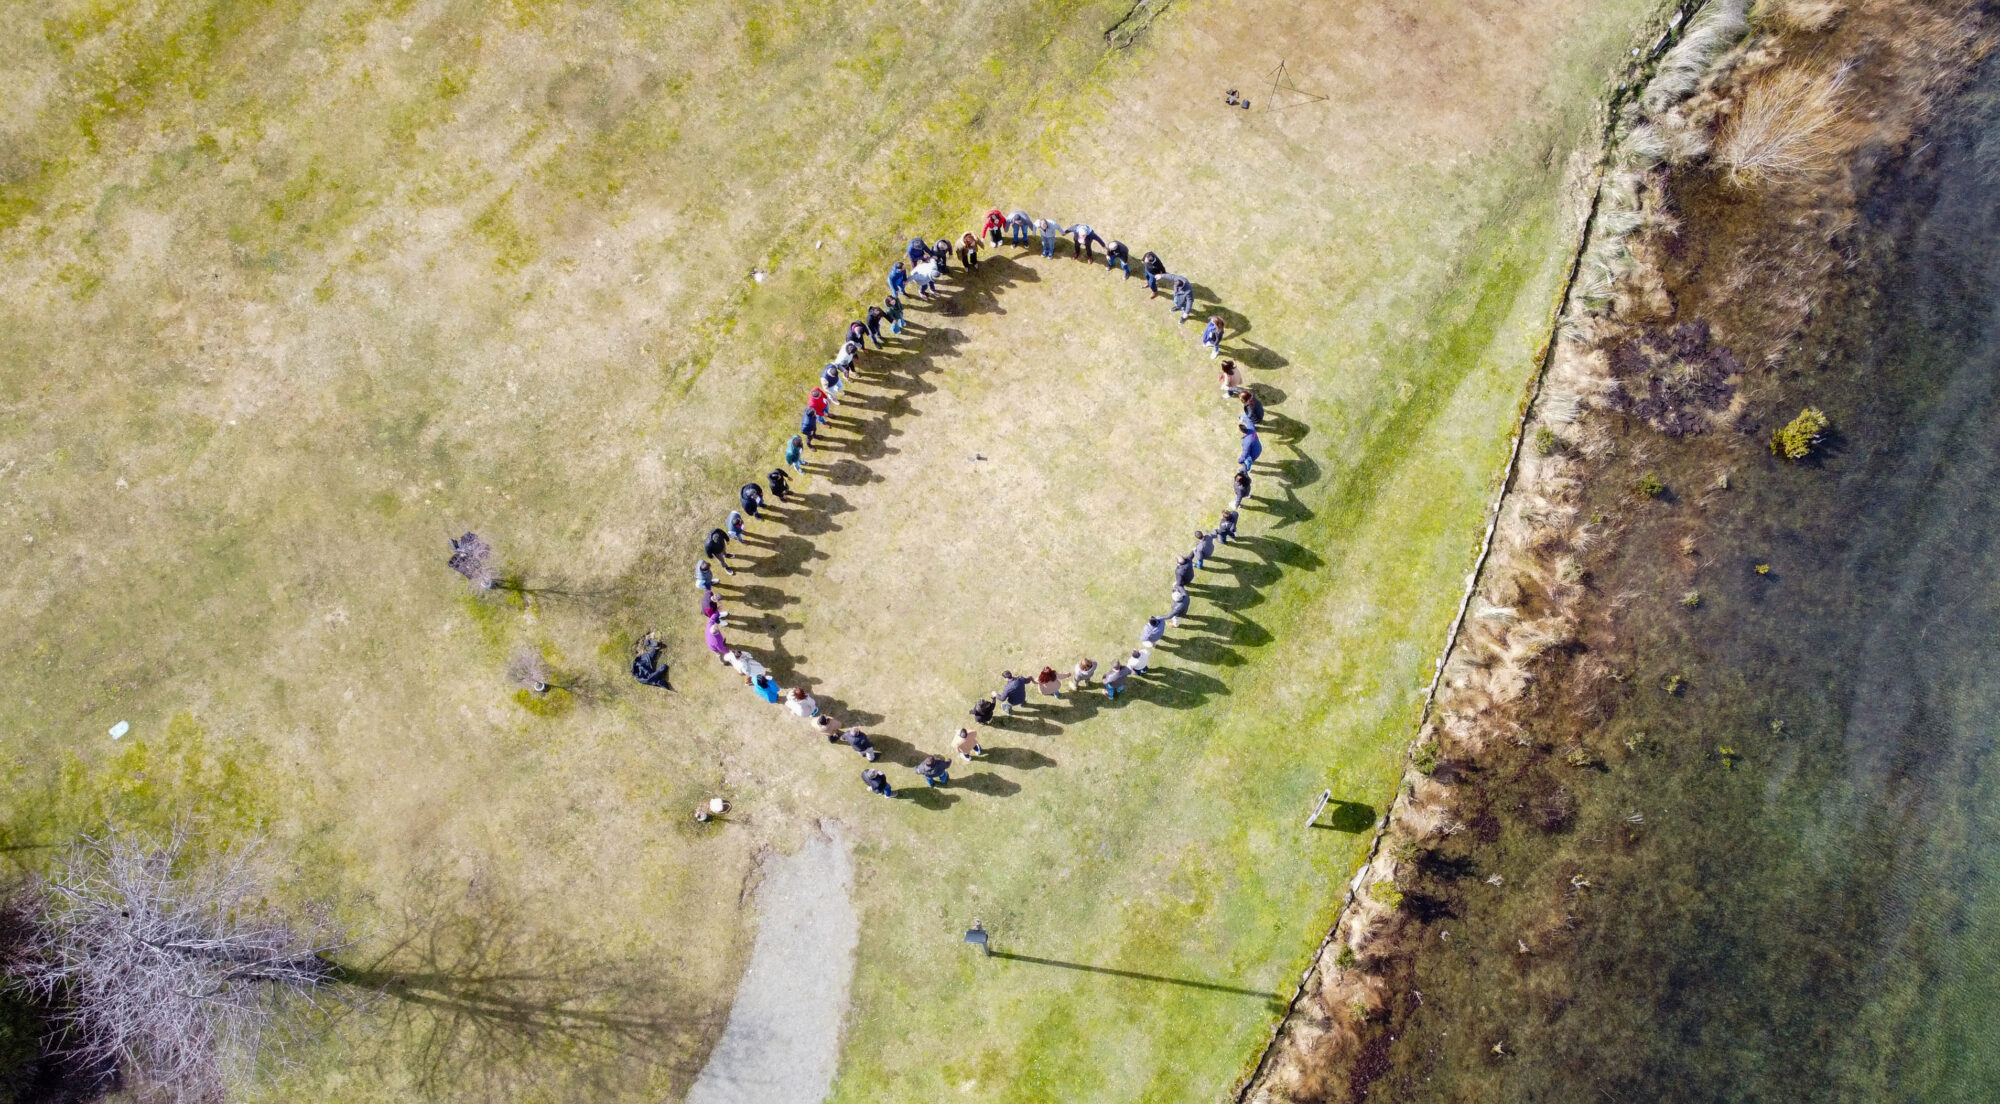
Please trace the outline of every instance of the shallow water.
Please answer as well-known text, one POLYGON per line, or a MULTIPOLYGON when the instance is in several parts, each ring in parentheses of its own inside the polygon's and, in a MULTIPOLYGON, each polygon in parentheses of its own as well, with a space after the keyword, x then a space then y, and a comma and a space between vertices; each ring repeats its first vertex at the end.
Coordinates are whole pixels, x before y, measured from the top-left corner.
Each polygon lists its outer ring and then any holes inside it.
POLYGON ((1600 571, 1601 594, 1629 596, 1617 623, 1633 667, 1612 722, 1589 737, 1605 758, 1557 779, 1578 803, 1573 828, 1546 837, 1508 813, 1507 780, 1489 779, 1504 824, 1466 856, 1415 976, 1408 1017, 1369 1099, 1520 1101, 1963 1101, 2000 1099, 2000 655, 2000 259, 2000 70, 1991 66, 1905 166, 1892 171, 1865 215, 1858 264, 1762 397, 1766 431, 1809 403, 1824 407, 1838 431, 1821 462, 1785 466, 1737 443, 1694 441, 1710 468, 1683 467, 1668 483, 1703 488, 1717 466, 1733 466, 1728 490, 1688 491, 1600 571), (1689 610, 1660 550, 1672 525, 1702 533, 1701 604, 1689 610))

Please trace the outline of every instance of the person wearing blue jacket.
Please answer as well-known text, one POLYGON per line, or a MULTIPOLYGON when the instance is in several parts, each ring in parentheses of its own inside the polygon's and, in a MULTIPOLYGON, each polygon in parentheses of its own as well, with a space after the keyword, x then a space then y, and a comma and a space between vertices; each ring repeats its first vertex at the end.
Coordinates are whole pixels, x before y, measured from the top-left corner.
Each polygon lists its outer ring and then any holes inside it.
POLYGON ((1263 450, 1260 437, 1254 430, 1239 424, 1242 435, 1242 447, 1239 459, 1239 470, 1247 472, 1261 455, 1263 450))

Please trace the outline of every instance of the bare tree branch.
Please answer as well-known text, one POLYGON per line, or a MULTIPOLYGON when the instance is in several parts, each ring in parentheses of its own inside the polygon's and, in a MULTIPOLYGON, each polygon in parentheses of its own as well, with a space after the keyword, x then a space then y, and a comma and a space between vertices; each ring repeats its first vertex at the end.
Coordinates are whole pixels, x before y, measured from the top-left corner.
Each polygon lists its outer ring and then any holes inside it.
POLYGON ((84 839, 53 873, 35 880, 27 892, 32 928, 22 952, 4 966, 9 977, 54 1010, 64 1056, 85 1067, 118 1069, 137 1082, 158 1088, 165 1099, 188 1103, 220 1100, 228 1077, 283 1040, 289 1006, 302 1000, 311 1007, 338 982, 328 956, 348 945, 343 933, 323 908, 284 914, 273 908, 258 866, 262 846, 253 844, 218 853, 191 854, 186 825, 176 825, 165 844, 122 833, 84 839))

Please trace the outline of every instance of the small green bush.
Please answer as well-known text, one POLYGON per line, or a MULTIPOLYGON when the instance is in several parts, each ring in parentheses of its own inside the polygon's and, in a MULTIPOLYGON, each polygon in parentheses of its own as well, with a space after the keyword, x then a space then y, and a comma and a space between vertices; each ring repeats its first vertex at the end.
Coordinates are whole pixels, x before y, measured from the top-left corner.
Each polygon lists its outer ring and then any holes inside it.
POLYGON ((1391 881, 1383 880, 1372 883, 1368 892, 1370 899, 1391 909, 1399 909, 1404 902, 1404 893, 1391 881))
POLYGON ((1807 406, 1789 424, 1773 433, 1770 444, 1773 454, 1793 462, 1807 457, 1822 443, 1829 421, 1819 409, 1807 406))
POLYGON ((1680 600, 1681 605, 1690 609, 1697 608, 1700 606, 1702 599, 1700 592, 1695 590, 1691 590, 1684 593, 1680 600))
POLYGON ((1654 473, 1648 472, 1635 484, 1634 489, 1639 496, 1646 498, 1657 498, 1666 490, 1665 486, 1654 473))
POLYGON ((1538 455, 1546 457, 1567 452, 1569 446, 1568 441, 1554 431, 1551 427, 1541 426, 1536 431, 1533 438, 1533 447, 1538 455))
POLYGON ((560 687, 552 687, 540 695, 526 688, 518 689, 513 696, 515 702, 531 714, 545 718, 559 716, 568 711, 574 703, 574 695, 560 687))
POLYGON ((1438 746, 1433 742, 1426 741, 1416 746, 1411 755, 1411 764, 1419 772, 1428 776, 1435 772, 1440 763, 1438 746))
POLYGON ((1344 970, 1353 968, 1358 965, 1358 957, 1351 946, 1343 942, 1336 954, 1334 961, 1336 967, 1344 970))

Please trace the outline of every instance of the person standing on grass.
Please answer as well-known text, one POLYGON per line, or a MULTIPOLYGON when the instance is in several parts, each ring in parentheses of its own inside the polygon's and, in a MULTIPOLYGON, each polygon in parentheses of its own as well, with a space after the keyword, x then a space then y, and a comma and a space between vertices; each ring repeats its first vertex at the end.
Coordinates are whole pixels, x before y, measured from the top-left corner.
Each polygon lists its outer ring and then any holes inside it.
POLYGON ((961 264, 970 272, 978 267, 978 254, 981 247, 981 238, 968 231, 961 238, 958 249, 958 254, 961 264))
POLYGON ((831 402, 826 392, 821 387, 814 387, 809 392, 807 406, 808 410, 822 420, 826 419, 830 411, 831 402))
POLYGON ((1166 628, 1166 619, 1160 615, 1148 618, 1146 625, 1142 630, 1139 644, 1143 647, 1149 647, 1157 643, 1164 637, 1166 628))
POLYGON ((1246 386, 1241 389, 1239 395, 1243 410, 1240 423, 1254 430, 1259 428, 1265 415, 1264 406, 1252 390, 1246 386))
POLYGON ((1080 223, 1070 228, 1069 233, 1079 261, 1088 262, 1094 261, 1093 245, 1104 245, 1104 240, 1087 224, 1080 223))
POLYGON ((723 566, 726 574, 733 575, 734 572, 728 561, 727 554, 728 535, 724 529, 715 528, 708 533, 704 541, 703 550, 705 556, 718 562, 723 566))
POLYGON ((720 607, 712 591, 702 590, 700 604, 700 612, 705 621, 714 622, 727 628, 729 615, 720 607))
POLYGON ((948 266, 952 251, 951 244, 946 238, 939 238, 933 248, 933 257, 937 262, 941 273, 948 271, 948 266))
POLYGON ((845 342, 837 352, 831 364, 837 371, 852 374, 855 361, 860 351, 860 347, 853 342, 845 342))
POLYGON ((914 267, 930 257, 929 246, 925 238, 919 237, 914 237, 910 241, 906 250, 910 266, 914 267))
POLYGON ((1007 715, 1011 716, 1015 708, 1024 705, 1026 700, 1026 688, 1030 679, 1016 675, 1010 671, 1002 671, 1003 686, 996 696, 1007 715))
POLYGON ((1242 446, 1239 458, 1239 469, 1247 472, 1261 456, 1263 449, 1260 438, 1255 430, 1238 425, 1242 435, 1242 446))
POLYGON ((861 773, 861 777, 864 783, 871 792, 886 798, 895 798, 895 792, 888 783, 886 776, 881 770, 872 769, 864 769, 861 773))
POLYGON ((785 462, 799 473, 804 475, 803 456, 805 445, 803 438, 799 435, 794 435, 788 440, 782 457, 785 462))
POLYGON ((933 298, 939 273, 936 261, 927 260, 914 268, 912 278, 923 298, 928 299, 933 298))
POLYGON ((1179 558, 1176 562, 1174 573, 1174 582, 1176 586, 1186 586, 1192 582, 1195 573, 1194 554, 1190 553, 1179 558))
POLYGON ((844 393, 844 379, 838 364, 830 363, 823 367, 820 377, 822 389, 826 391, 830 403, 837 404, 844 393))
POLYGON ((1141 263, 1151 298, 1158 298, 1158 279, 1167 273, 1166 267, 1156 253, 1149 251, 1142 255, 1141 263))
POLYGON ((1198 529, 1195 535, 1197 543, 1193 551, 1194 567, 1198 570, 1205 566, 1206 561, 1215 555, 1216 548, 1216 534, 1198 529))
POLYGON ((695 585, 700 589, 706 592, 712 590, 714 586, 714 581, 711 568, 706 560, 699 560, 695 570, 695 585))
POLYGON ((996 698, 990 694, 979 698, 969 712, 977 724, 983 725, 991 722, 994 714, 996 703, 996 698))
POLYGON ((882 324, 886 317, 886 312, 879 306, 872 305, 868 308, 865 320, 865 328, 879 350, 883 348, 883 343, 881 331, 882 324))
POLYGON ((1115 699, 1118 694, 1125 686, 1126 681, 1132 673, 1130 668, 1122 661, 1116 661, 1103 677, 1103 684, 1108 698, 1115 699))
POLYGON ((1215 537, 1223 544, 1233 543, 1237 536, 1237 527, 1239 516, 1235 508, 1224 512, 1220 519, 1214 532, 1215 537))
POLYGON ((909 279, 908 272, 903 262, 899 260, 893 264, 887 279, 888 287, 892 297, 900 298, 903 294, 909 279))
POLYGON ((850 323, 847 331, 846 342, 854 344, 858 348, 865 348, 868 331, 866 322, 862 320, 857 320, 850 323))
POLYGON ((1009 216, 1007 224, 1011 232, 1013 246, 1026 247, 1028 235, 1031 224, 1030 218, 1024 211, 1016 210, 1009 216))
POLYGON ((738 543, 747 543, 745 539, 745 522, 741 511, 732 510, 725 521, 725 529, 733 540, 738 543))
POLYGON ((853 749, 869 762, 877 761, 880 755, 865 732, 856 726, 827 735, 828 742, 844 744, 853 749))
POLYGON ((1192 314, 1194 299, 1191 281, 1182 276, 1173 275, 1174 285, 1172 304, 1173 311, 1179 314, 1179 321, 1184 324, 1192 314))
POLYGON ((1045 666, 1036 678, 1036 687, 1043 696, 1061 698, 1061 680, 1060 676, 1053 667, 1045 666))
POLYGON ((1223 334, 1223 326, 1221 318, 1217 315, 1212 315, 1205 326, 1201 341, 1202 345, 1210 349, 1212 359, 1219 355, 1219 349, 1223 334))
POLYGON ((723 657, 723 662, 738 672, 748 684, 758 677, 767 673, 765 666, 746 651, 740 648, 730 652, 723 657))
POLYGON ((766 477, 771 493, 781 502, 788 502, 789 489, 789 480, 782 468, 777 468, 768 473, 766 477))
POLYGON ((1036 228, 1041 237, 1043 257, 1052 258, 1056 255, 1056 242, 1058 235, 1062 232, 1059 221, 1044 218, 1036 220, 1036 228))
POLYGON ((754 519, 761 519, 761 509, 763 505, 763 496, 761 488, 754 482, 749 482, 739 487, 739 501, 744 512, 754 519))
POLYGON ((935 756, 925 756, 915 769, 929 787, 943 786, 949 782, 949 772, 950 764, 948 759, 935 756))
POLYGON ((794 688, 789 694, 784 704, 789 711, 802 719, 811 719, 819 713, 819 708, 815 699, 802 688, 794 688))
POLYGON ((1129 248, 1121 241, 1112 241, 1107 246, 1107 269, 1115 267, 1121 268, 1126 279, 1130 279, 1129 248))
POLYGON ((813 410, 807 408, 801 415, 799 436, 803 438, 806 448, 812 448, 816 446, 816 437, 819 430, 819 418, 813 410))
POLYGON ((959 728, 952 742, 952 747, 964 760, 969 762, 976 756, 984 756, 985 752, 979 742, 975 733, 965 728, 959 728))
POLYGON ((1240 393, 1244 387, 1244 381, 1234 361, 1230 360, 1223 360, 1219 374, 1219 383, 1223 397, 1231 397, 1240 393))
POLYGON ((727 657, 731 650, 724 637, 719 617, 711 617, 705 628, 704 637, 705 644, 711 652, 717 655, 719 660, 726 663, 727 657))
POLYGON ((1170 609, 1168 615, 1168 623, 1173 627, 1179 627, 1180 619, 1187 614, 1190 606, 1190 596, 1188 591, 1185 587, 1177 586, 1172 589, 1170 600, 1170 609))
POLYGON ((754 692, 763 700, 771 704, 778 704, 782 696, 782 690, 768 674, 761 671, 749 677, 749 682, 754 692))
POLYGON ((1249 496, 1252 484, 1250 475, 1247 470, 1239 470, 1236 474, 1233 481, 1234 495, 1231 505, 1231 512, 1237 511, 1245 499, 1249 496))
POLYGON ((983 228, 983 233, 996 248, 1002 244, 1006 218, 998 209, 991 209, 986 215, 983 228))
POLYGON ((1076 664, 1071 674, 1072 690, 1080 691, 1093 679, 1099 667, 1094 659, 1085 657, 1076 664))
POLYGON ((902 333, 905 325, 903 304, 899 295, 891 295, 885 299, 883 306, 884 314, 891 324, 891 333, 898 335, 902 333))
POLYGON ((1148 669, 1150 661, 1150 649, 1140 648, 1132 651, 1129 658, 1124 662, 1128 669, 1133 675, 1144 675, 1148 669))

